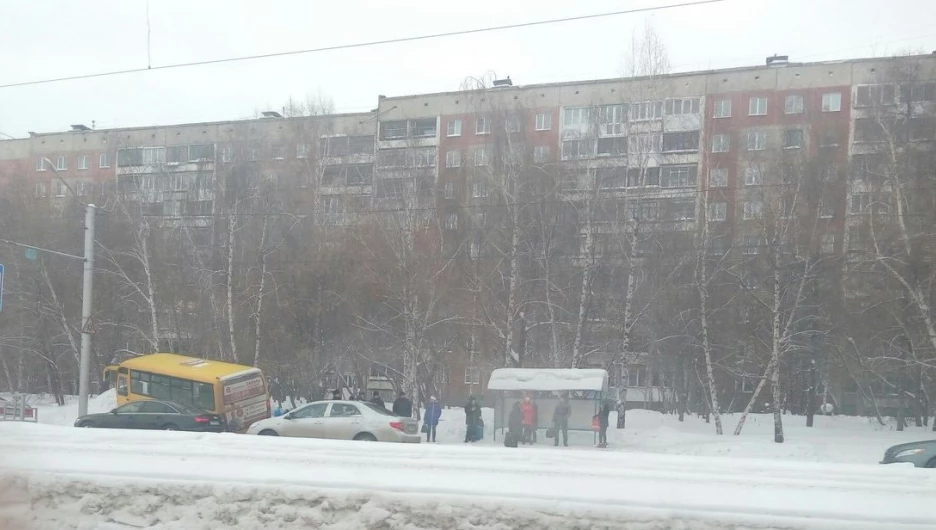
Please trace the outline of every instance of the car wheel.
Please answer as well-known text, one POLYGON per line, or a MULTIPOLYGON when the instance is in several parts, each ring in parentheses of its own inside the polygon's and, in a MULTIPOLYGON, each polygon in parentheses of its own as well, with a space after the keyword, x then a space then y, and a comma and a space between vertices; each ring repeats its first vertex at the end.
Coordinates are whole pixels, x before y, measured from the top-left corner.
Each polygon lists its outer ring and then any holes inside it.
POLYGON ((376 437, 371 434, 367 433, 362 433, 357 435, 352 439, 355 441, 362 441, 375 442, 377 441, 376 437))
POLYGON ((84 428, 93 428, 96 426, 90 421, 85 421, 81 423, 80 422, 79 427, 84 428))
POLYGON ((167 424, 162 427, 162 430, 171 431, 176 431, 179 429, 173 424, 167 424))
POLYGON ((264 436, 278 436, 278 433, 270 429, 266 429, 259 432, 259 435, 264 436))

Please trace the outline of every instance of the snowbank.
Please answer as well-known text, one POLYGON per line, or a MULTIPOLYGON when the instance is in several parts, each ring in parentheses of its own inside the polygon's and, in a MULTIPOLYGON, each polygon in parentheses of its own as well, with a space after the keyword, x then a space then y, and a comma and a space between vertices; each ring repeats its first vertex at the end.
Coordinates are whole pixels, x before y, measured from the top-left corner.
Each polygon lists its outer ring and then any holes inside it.
POLYGON ((488 390, 553 391, 585 390, 600 391, 606 391, 608 386, 608 373, 602 369, 540 369, 502 368, 493 371, 487 386, 488 390))
POLYGON ((29 424, 0 425, 0 471, 7 489, 0 489, 0 529, 28 522, 35 528, 119 528, 123 525, 158 529, 261 528, 398 529, 460 528, 469 529, 548 528, 735 529, 739 528, 923 530, 936 527, 932 500, 936 495, 936 475, 920 469, 606 452, 595 450, 515 450, 495 447, 358 443, 216 434, 79 429, 29 424))
MULTIPOLYGON (((72 426, 78 416, 78 403, 77 396, 66 396, 66 404, 62 406, 56 405, 51 396, 43 396, 30 399, 30 404, 39 410, 38 422, 47 424, 72 426)), ((111 389, 99 395, 89 398, 88 409, 88 414, 107 412, 116 407, 116 389, 111 389)))

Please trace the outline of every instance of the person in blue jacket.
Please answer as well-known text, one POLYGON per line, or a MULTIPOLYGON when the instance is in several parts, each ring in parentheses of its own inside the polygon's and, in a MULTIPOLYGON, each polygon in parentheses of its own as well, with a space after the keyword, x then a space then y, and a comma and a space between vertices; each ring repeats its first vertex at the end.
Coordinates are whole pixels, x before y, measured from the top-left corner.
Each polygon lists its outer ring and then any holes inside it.
POLYGON ((436 442, 436 434, 438 423, 441 417, 442 409, 435 396, 431 396, 429 402, 426 406, 424 417, 424 427, 427 437, 427 442, 436 442))

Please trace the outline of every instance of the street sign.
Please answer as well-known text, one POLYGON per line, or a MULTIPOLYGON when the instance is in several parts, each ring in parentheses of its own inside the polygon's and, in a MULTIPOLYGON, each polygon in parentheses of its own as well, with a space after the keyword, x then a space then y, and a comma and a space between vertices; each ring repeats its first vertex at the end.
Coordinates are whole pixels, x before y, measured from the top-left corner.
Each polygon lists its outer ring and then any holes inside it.
POLYGON ((4 267, 1 263, 0 265, 0 311, 2 311, 3 287, 4 273, 4 267))

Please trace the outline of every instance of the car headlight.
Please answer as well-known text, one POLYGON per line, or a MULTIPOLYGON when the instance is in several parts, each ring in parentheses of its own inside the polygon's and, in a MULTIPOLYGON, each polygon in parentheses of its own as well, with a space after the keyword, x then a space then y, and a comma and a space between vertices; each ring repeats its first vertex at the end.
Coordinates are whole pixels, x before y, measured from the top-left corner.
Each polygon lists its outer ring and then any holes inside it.
POLYGON ((915 449, 910 449, 902 451, 896 454, 893 458, 900 458, 918 455, 924 453, 925 450, 921 448, 915 449))

